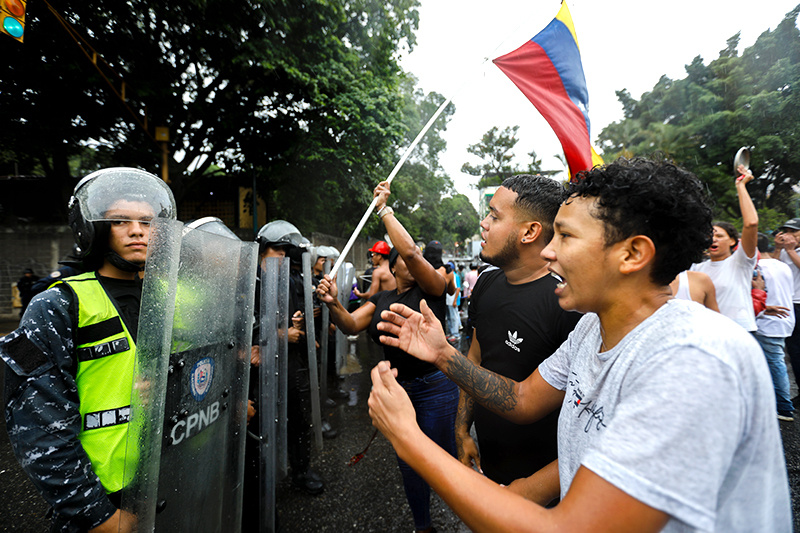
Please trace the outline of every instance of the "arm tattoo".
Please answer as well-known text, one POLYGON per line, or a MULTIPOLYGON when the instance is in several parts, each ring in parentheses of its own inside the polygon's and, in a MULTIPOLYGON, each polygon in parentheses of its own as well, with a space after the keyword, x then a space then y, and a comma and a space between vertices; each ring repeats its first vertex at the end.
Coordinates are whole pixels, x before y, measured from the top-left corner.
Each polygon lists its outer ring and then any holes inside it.
POLYGON ((454 354, 444 370, 445 374, 449 377, 465 391, 476 401, 488 409, 498 414, 513 411, 518 401, 514 386, 514 381, 489 371, 471 362, 457 350, 454 350, 454 354))
POLYGON ((457 429, 462 426, 464 426, 468 432, 473 422, 474 401, 472 397, 462 392, 460 399, 456 416, 455 425, 457 429))

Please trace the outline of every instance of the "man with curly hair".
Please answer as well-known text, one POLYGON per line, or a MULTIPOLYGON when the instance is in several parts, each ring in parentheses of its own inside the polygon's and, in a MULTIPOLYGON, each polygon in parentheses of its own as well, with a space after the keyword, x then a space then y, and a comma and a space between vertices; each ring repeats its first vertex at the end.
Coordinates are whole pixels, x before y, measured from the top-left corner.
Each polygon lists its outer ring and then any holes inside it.
POLYGON ((370 415, 401 457, 420 473, 474 531, 791 531, 791 511, 786 467, 776 418, 770 373, 753 337, 727 317, 691 302, 673 299, 668 284, 700 257, 711 241, 711 213, 703 186, 694 175, 667 162, 625 159, 581 174, 568 187, 568 197, 555 217, 555 236, 542 254, 560 281, 555 291, 563 308, 586 313, 564 344, 521 383, 476 366, 449 345, 425 304, 419 314, 397 304, 383 314, 381 341, 434 364, 485 407, 516 422, 528 423, 559 407, 558 464, 504 489, 439 450, 416 427, 414 412, 386 361, 372 370, 373 390, 369 401, 370 415), (560 494, 561 502, 550 510, 536 504, 560 494))

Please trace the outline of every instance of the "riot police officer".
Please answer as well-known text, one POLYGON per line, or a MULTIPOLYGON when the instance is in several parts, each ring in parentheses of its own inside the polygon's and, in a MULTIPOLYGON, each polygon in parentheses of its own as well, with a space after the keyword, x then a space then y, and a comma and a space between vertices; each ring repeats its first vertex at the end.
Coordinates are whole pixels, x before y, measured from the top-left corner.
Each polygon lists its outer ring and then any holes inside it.
MULTIPOLYGON (((305 334, 300 309, 300 304, 295 281, 290 277, 288 313, 292 320, 286 333, 289 342, 287 406, 287 449, 293 486, 313 495, 320 494, 324 489, 324 483, 321 477, 310 468, 311 437, 310 432, 310 395, 307 358, 302 344, 305 334)), ((282 220, 275 220, 265 225, 259 230, 256 241, 259 245, 259 280, 256 292, 256 317, 254 326, 253 354, 251 361, 256 366, 262 362, 259 347, 260 328, 266 321, 264 315, 271 310, 260 309, 261 282, 264 278, 266 258, 286 257, 291 250, 296 248, 305 240, 298 229, 290 223, 282 220)), ((259 483, 264 483, 259 478, 259 452, 261 443, 251 438, 247 440, 242 530, 249 531, 256 527, 259 506, 274 503, 259 501, 259 483)), ((254 367, 250 375, 250 398, 254 400, 256 410, 265 408, 264 402, 276 400, 275 391, 259 391, 258 380, 259 374, 254 367)), ((257 435, 262 435, 258 416, 251 418, 249 431, 257 435)))
POLYGON ((53 511, 52 531, 129 531, 134 518, 119 510, 119 494, 124 485, 123 476, 142 281, 152 219, 156 217, 177 218, 174 197, 165 183, 152 174, 132 168, 109 168, 90 174, 78 183, 69 204, 69 222, 77 242, 77 257, 85 273, 65 279, 32 299, 18 329, 0 341, 0 356, 6 364, 6 421, 15 455, 53 511))

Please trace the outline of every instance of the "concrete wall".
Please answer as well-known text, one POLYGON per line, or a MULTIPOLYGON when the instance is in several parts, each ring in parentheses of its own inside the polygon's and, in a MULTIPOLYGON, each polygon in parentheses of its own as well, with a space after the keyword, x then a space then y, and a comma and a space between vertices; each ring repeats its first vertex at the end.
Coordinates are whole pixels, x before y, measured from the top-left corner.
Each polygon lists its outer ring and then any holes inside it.
POLYGON ((12 286, 21 278, 25 268, 31 268, 37 276, 43 276, 50 273, 58 267, 58 261, 66 256, 72 250, 73 238, 71 230, 68 226, 21 226, 13 227, 0 227, 0 316, 7 318, 18 315, 19 308, 12 308, 12 286))

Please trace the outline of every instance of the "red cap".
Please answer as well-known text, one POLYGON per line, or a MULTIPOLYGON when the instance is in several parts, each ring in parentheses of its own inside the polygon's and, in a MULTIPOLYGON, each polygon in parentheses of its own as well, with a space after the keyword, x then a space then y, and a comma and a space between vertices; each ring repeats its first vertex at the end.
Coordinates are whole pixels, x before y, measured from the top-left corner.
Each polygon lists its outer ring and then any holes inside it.
POLYGON ((388 244, 384 241, 377 241, 373 246, 373 247, 369 249, 370 252, 374 252, 383 255, 388 256, 390 252, 390 248, 388 244))

